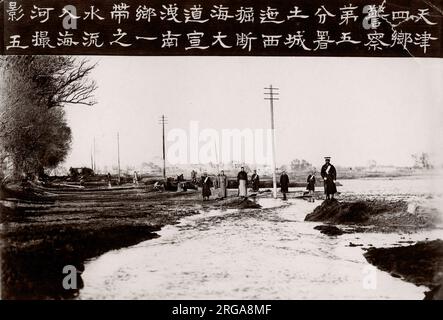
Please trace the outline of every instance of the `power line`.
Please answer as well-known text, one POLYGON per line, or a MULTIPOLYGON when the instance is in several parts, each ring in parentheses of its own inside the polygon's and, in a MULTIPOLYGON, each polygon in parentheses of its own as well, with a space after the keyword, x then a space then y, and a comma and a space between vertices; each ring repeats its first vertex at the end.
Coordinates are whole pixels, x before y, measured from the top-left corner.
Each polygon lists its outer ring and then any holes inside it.
POLYGON ((93 139, 93 170, 95 173, 96 169, 96 149, 95 136, 93 139))

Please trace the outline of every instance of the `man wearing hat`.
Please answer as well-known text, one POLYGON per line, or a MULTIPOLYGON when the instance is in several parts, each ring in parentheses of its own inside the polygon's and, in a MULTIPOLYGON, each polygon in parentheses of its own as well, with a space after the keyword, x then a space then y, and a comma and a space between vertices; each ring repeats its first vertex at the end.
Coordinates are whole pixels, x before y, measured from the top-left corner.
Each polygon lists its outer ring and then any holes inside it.
POLYGON ((205 171, 201 179, 202 183, 202 191, 203 201, 208 200, 211 195, 211 188, 213 187, 213 183, 211 179, 205 171))
POLYGON ((336 180, 336 170, 335 168, 330 162, 331 157, 325 157, 325 164, 322 166, 321 171, 321 175, 324 181, 324 188, 326 196, 326 199, 334 199, 334 195, 337 191, 335 182, 336 180))
POLYGON ((281 175, 280 178, 280 183, 281 191, 283 195, 283 200, 287 200, 287 196, 286 195, 289 191, 289 178, 285 170, 283 170, 281 175))

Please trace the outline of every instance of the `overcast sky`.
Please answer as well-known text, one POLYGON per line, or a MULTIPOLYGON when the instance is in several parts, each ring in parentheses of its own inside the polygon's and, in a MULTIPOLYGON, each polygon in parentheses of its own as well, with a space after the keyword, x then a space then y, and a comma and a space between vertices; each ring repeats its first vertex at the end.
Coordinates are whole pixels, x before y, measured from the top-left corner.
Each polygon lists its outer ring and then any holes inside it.
POLYGON ((98 88, 94 95, 98 103, 94 107, 67 106, 67 115, 73 134, 72 150, 66 162, 66 166, 89 166, 93 136, 96 140, 96 162, 99 167, 116 165, 117 161, 116 133, 120 133, 121 162, 123 167, 149 161, 161 155, 161 128, 158 122, 160 114, 168 116, 167 130, 179 128, 189 131, 190 121, 199 121, 200 129, 221 129, 269 128, 269 103, 264 100, 263 88, 272 84, 280 88, 280 99, 275 105, 277 152, 277 166, 296 158, 304 159, 318 166, 323 162, 323 155, 331 156, 334 164, 346 166, 366 165, 370 159, 380 164, 412 165, 411 154, 419 152, 429 152, 439 159, 443 159, 440 149, 443 142, 443 59, 378 58, 228 57, 91 57, 90 61, 99 63, 91 75, 97 82, 98 88))

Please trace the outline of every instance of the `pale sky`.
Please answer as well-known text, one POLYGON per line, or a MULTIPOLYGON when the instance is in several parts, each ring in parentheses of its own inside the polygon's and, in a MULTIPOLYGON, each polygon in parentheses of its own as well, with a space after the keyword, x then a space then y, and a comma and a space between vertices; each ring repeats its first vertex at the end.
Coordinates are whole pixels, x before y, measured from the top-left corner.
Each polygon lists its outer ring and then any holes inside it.
POLYGON ((366 165, 370 159, 380 164, 412 165, 411 154, 419 152, 429 152, 439 159, 443 159, 440 146, 443 142, 443 59, 397 58, 245 57, 90 57, 91 62, 97 61, 98 65, 91 75, 99 85, 94 97, 98 102, 94 107, 67 106, 67 115, 73 134, 72 149, 65 166, 89 166, 93 136, 96 140, 96 162, 99 167, 116 165, 117 161, 116 134, 120 132, 121 167, 140 164, 161 156, 161 128, 158 122, 160 114, 168 116, 167 130, 179 128, 189 131, 190 121, 199 121, 200 129, 221 129, 269 128, 269 102, 264 100, 264 88, 271 84, 280 88, 280 99, 275 105, 277 166, 296 158, 305 159, 318 167, 323 161, 323 155, 331 156, 333 164, 345 166, 366 165))

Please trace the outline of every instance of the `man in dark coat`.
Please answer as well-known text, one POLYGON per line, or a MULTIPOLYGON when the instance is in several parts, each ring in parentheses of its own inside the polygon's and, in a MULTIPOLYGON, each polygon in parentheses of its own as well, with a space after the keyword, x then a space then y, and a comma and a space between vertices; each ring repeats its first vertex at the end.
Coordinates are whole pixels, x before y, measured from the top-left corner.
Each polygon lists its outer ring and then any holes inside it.
POLYGON ((238 196, 241 197, 247 197, 247 183, 248 179, 247 174, 244 168, 245 167, 241 167, 241 171, 239 172, 237 177, 238 187, 238 196))
POLYGON ((315 201, 314 199, 315 185, 316 181, 315 174, 315 170, 312 170, 311 174, 308 175, 307 180, 307 185, 306 189, 308 190, 310 196, 309 201, 309 202, 313 202, 315 201))
POLYGON ((288 191, 289 187, 289 178, 285 171, 283 171, 280 178, 280 183, 281 191, 283 195, 283 200, 287 200, 286 193, 290 192, 288 191))
POLYGON ((325 164, 322 166, 321 171, 321 175, 324 181, 324 190, 326 195, 326 199, 333 199, 334 195, 337 191, 335 182, 336 180, 336 170, 335 168, 330 162, 331 157, 325 157, 325 164))
POLYGON ((209 200, 209 198, 211 195, 211 188, 213 187, 213 183, 210 177, 205 173, 204 173, 202 177, 202 192, 203 200, 209 200))
POLYGON ((260 180, 259 179, 259 175, 258 175, 256 170, 254 170, 254 172, 251 177, 252 190, 255 192, 259 191, 259 184, 260 180))

